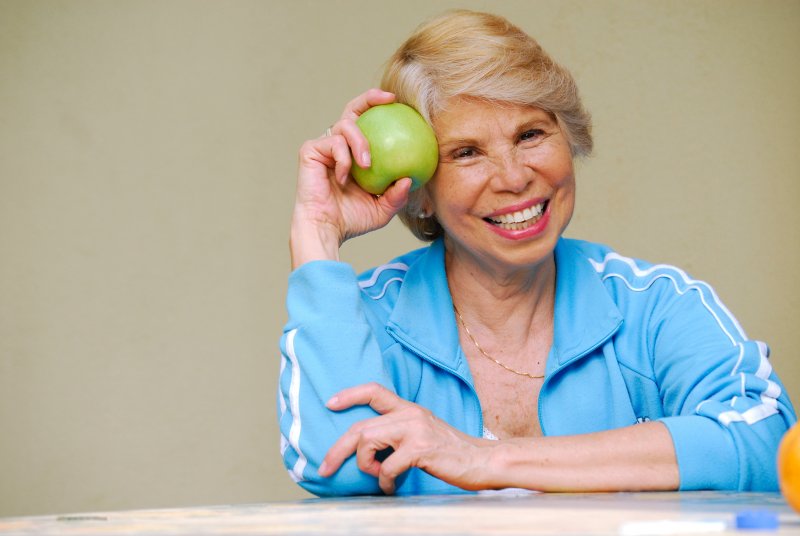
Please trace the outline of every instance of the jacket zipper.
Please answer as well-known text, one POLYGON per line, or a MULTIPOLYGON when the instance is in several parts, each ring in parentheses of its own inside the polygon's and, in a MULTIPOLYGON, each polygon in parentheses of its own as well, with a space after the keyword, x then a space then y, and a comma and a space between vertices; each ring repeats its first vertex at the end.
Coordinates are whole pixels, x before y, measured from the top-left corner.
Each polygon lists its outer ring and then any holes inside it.
POLYGON ((540 426, 543 436, 547 436, 542 417, 542 401, 544 397, 542 395, 551 379, 564 370, 579 360, 585 357, 607 342, 610 337, 618 330, 622 322, 620 321, 605 335, 595 344, 583 352, 568 360, 566 364, 560 366, 554 370, 551 374, 547 375, 542 384, 537 405, 537 412, 540 426))
POLYGON ((462 375, 455 370, 441 363, 432 357, 429 356, 417 348, 412 342, 405 338, 399 333, 391 327, 387 325, 386 330, 395 340, 421 359, 454 376, 463 382, 469 389, 473 396, 478 408, 478 424, 477 437, 483 438, 483 419, 481 403, 476 390, 472 384, 462 375))

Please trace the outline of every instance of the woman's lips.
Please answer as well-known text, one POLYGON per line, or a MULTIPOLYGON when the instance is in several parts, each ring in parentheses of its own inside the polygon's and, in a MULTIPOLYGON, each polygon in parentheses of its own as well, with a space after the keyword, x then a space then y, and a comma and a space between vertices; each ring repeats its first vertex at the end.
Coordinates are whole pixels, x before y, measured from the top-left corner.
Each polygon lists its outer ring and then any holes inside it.
POLYGON ((544 201, 523 209, 494 216, 485 218, 485 220, 492 224, 507 230, 522 230, 536 223, 540 218, 544 212, 548 202, 544 201))
POLYGON ((545 229, 549 220, 549 201, 543 201, 526 208, 484 218, 494 232, 504 237, 514 239, 519 239, 526 238, 537 235, 545 229))

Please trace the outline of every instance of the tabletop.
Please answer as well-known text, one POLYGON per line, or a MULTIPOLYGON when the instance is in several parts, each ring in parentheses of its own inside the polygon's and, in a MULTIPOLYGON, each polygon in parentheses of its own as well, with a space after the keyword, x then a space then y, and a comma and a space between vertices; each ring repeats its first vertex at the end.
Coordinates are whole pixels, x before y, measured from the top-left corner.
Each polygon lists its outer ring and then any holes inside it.
POLYGON ((0 519, 0 535, 52 534, 80 536, 102 534, 171 535, 215 535, 248 534, 297 536, 318 535, 542 535, 559 534, 644 536, 667 534, 776 534, 800 534, 800 515, 790 509, 779 494, 710 492, 558 494, 508 492, 487 494, 401 497, 363 497, 328 499, 308 499, 303 501, 38 516, 0 519), (737 530, 737 516, 756 514, 778 524, 776 528, 764 530, 737 530))

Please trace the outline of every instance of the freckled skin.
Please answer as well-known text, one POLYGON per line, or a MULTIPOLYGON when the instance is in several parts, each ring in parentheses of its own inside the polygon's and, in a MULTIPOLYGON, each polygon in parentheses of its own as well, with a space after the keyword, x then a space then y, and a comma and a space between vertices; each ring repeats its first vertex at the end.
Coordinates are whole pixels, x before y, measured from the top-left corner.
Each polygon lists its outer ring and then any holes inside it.
MULTIPOLYGON (((505 299, 536 295, 535 315, 517 330, 507 322, 492 322, 496 329, 489 329, 476 319, 472 328, 481 344, 492 356, 510 367, 536 375, 543 375, 546 359, 552 340, 552 301, 555 284, 554 247, 573 214, 575 190, 574 168, 568 142, 554 118, 539 108, 515 105, 499 106, 475 99, 459 98, 453 100, 433 121, 439 143, 440 165, 429 187, 434 210, 446 233, 448 278, 455 301, 470 300, 477 288, 495 289, 491 293, 506 292, 505 299), (506 238, 493 231, 485 217, 535 201, 547 201, 547 225, 539 234, 519 239, 506 238)), ((542 380, 515 375, 482 356, 472 342, 461 333, 461 346, 469 362, 487 426, 498 437, 525 437, 541 435, 538 417, 538 398, 542 380)))

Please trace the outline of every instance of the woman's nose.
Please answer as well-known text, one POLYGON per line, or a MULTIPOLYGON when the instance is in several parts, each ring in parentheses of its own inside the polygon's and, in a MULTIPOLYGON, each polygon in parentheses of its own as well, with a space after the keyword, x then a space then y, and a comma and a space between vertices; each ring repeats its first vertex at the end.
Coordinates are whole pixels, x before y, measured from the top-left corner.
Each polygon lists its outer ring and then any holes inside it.
POLYGON ((524 160, 517 152, 513 150, 497 159, 495 169, 493 180, 495 187, 498 191, 509 191, 515 193, 520 193, 524 191, 535 178, 535 172, 524 160))

